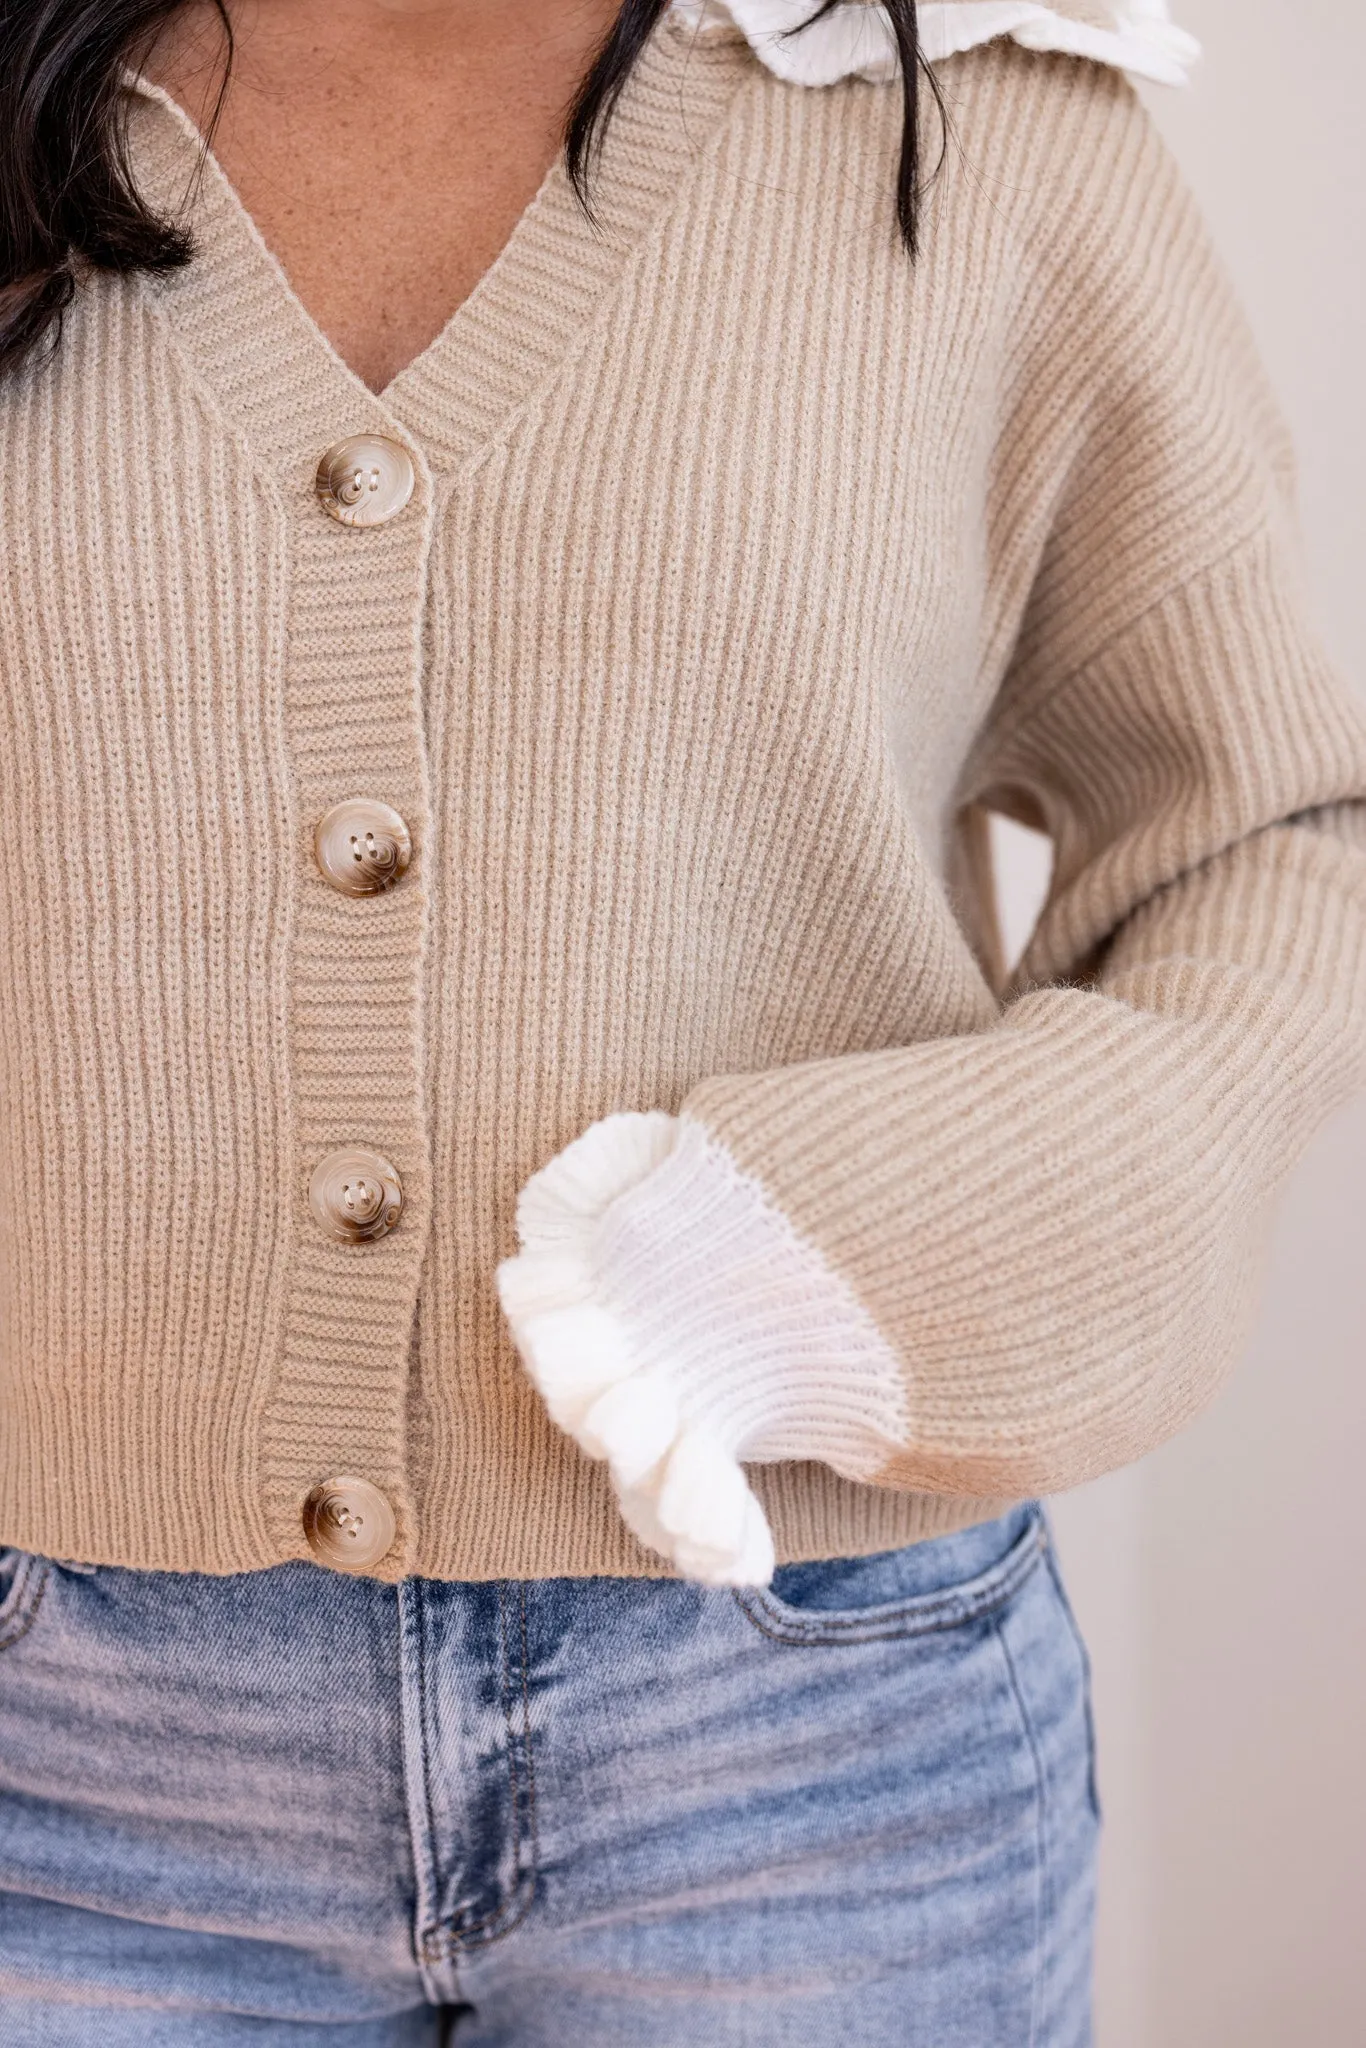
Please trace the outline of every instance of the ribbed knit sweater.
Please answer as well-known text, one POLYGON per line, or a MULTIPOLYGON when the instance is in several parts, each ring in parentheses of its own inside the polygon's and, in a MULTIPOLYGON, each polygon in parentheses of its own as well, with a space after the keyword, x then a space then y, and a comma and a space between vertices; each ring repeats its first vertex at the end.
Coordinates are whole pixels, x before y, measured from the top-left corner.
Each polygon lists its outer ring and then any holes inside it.
POLYGON ((1225 279, 1168 157, 1119 72, 1001 40, 940 63, 954 130, 912 265, 891 220, 900 95, 857 77, 810 90, 678 17, 656 32, 608 133, 590 225, 556 166, 493 268, 434 343, 377 397, 333 353, 175 109, 146 92, 133 110, 133 163, 152 198, 191 210, 196 260, 169 278, 91 278, 55 352, 0 387, 9 481, 0 613, 0 1541, 83 1560, 228 1573, 308 1554, 300 1504, 330 1474, 371 1481, 398 1519, 379 1577, 685 1572, 762 1579, 773 1559, 875 1550, 954 1527, 1140 1456, 1207 1402, 1240 1350, 1272 1192, 1320 1119, 1366 1078, 1366 724, 1305 619, 1286 439, 1225 279), (982 820, 994 808, 1043 826, 1057 848, 1052 888, 1020 971, 1007 983, 994 933, 982 820), (313 855, 317 818, 357 795, 402 813, 414 856, 397 887, 359 899, 327 886, 313 855), (372 530, 328 519, 313 489, 321 452, 360 432, 405 446, 418 478, 408 507, 372 530), (354 1144, 394 1162, 405 1197, 399 1225, 376 1242, 334 1243, 309 1209, 317 1161, 354 1144))

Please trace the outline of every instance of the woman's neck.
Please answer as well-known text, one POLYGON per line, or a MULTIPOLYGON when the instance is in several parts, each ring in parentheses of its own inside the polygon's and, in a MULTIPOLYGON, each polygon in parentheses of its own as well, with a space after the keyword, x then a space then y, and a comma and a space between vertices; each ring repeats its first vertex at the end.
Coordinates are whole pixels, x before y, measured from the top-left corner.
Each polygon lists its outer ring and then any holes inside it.
MULTIPOLYGON (((216 155, 301 298, 344 359, 371 388, 380 390, 429 343, 496 257, 556 156, 567 105, 617 12, 618 0, 265 0, 228 0, 236 51, 214 138, 216 155)), ((203 126, 213 115, 225 59, 221 20, 206 0, 191 0, 164 37, 148 70, 203 126)))

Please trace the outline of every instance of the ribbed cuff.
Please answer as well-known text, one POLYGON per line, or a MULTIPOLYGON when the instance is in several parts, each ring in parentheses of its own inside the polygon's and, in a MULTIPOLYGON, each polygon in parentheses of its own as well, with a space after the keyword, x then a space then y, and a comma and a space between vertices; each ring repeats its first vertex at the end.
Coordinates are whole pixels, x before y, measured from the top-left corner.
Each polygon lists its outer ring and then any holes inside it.
POLYGON ((685 1575, 713 1584, 765 1584, 773 1571, 773 1547, 765 1517, 741 1470, 741 1460, 820 1459, 850 1479, 872 1478, 906 1437, 906 1390, 900 1363, 856 1297, 700 1122, 653 1113, 612 1115, 593 1125, 528 1182, 517 1207, 521 1253, 498 1267, 498 1289, 517 1347, 553 1418, 590 1456, 607 1461, 626 1521, 643 1543, 671 1559, 685 1575))

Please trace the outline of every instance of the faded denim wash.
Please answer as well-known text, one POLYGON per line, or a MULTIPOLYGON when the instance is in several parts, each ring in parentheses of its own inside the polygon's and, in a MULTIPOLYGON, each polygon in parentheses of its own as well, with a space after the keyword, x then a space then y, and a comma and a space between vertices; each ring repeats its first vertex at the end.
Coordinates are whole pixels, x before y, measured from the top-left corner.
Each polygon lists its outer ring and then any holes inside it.
POLYGON ((998 1521, 876 1557, 783 1567, 769 1592, 734 1595, 673 1581, 610 1579, 384 1585, 296 1564, 230 1578, 93 1569, 0 1552, 0 2048, 322 2048, 436 2048, 876 2048, 1087 2048, 1096 1814, 1086 1660, 1055 1571, 1044 1512, 1031 1504, 998 1521))

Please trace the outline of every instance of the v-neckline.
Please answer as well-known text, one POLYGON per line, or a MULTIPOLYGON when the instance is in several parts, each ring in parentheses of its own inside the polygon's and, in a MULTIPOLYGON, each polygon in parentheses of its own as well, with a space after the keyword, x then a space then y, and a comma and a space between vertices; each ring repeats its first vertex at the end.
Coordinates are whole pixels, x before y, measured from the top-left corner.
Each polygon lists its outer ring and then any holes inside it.
POLYGON ((566 356, 654 220, 676 201, 745 77, 756 70, 746 45, 697 39, 667 15, 646 46, 616 110, 593 195, 594 220, 586 218, 558 154, 491 264, 425 347, 376 392, 348 364, 306 306, 194 121, 164 88, 129 75, 144 118, 129 123, 134 174, 152 205, 188 222, 196 253, 187 267, 141 282, 225 410, 239 413, 261 451, 275 462, 318 450, 318 436, 390 426, 415 437, 435 470, 454 470, 472 459, 566 356))

